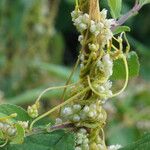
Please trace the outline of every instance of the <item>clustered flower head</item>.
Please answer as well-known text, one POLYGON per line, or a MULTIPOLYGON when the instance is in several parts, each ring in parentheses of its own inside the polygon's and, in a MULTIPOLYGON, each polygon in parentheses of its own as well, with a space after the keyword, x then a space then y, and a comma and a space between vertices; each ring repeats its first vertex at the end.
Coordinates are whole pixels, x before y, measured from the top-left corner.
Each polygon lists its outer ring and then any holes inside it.
POLYGON ((39 104, 33 104, 32 106, 28 106, 27 111, 30 117, 35 118, 38 116, 38 112, 39 104))
POLYGON ((29 121, 18 121, 17 123, 23 127, 25 129, 27 129, 29 125, 29 121))
MULTIPOLYGON (((105 122, 106 118, 106 116, 105 112, 102 107, 100 103, 100 101, 96 103, 89 104, 82 106, 79 104, 69 105, 65 107, 61 110, 61 117, 64 122, 66 121, 70 121, 76 123, 82 122, 86 122, 87 120, 96 121, 105 122)), ((58 119, 57 117, 57 122, 59 122, 58 119)))
MULTIPOLYGON (((75 150, 91 150, 89 149, 96 150, 102 150, 106 149, 106 148, 102 140, 99 135, 97 136, 95 141, 93 143, 92 140, 90 137, 90 134, 88 133, 86 129, 82 128, 81 128, 77 131, 76 135, 75 146, 75 150)), ((116 148, 119 148, 119 145, 117 145, 116 148)), ((112 150, 118 150, 116 149, 109 149, 112 150)))
POLYGON ((17 130, 16 129, 13 125, 7 123, 1 122, 0 123, 0 130, 5 134, 9 136, 15 136, 17 130))
POLYGON ((112 25, 114 25, 114 19, 109 19, 105 18, 107 17, 107 11, 108 10, 104 9, 100 12, 100 19, 99 21, 95 21, 91 20, 88 14, 87 13, 83 13, 83 12, 79 10, 75 10, 71 13, 72 19, 73 22, 77 29, 81 34, 78 39, 79 40, 82 45, 83 43, 83 32, 87 30, 88 29, 95 37, 100 36, 101 42, 101 47, 104 47, 111 38, 112 38, 113 34, 111 30, 112 25))
POLYGON ((85 129, 83 128, 81 128, 81 130, 80 128, 76 134, 76 138, 75 142, 76 146, 75 144, 75 150, 89 150, 89 141, 88 137, 89 135, 85 129))
POLYGON ((101 70, 104 74, 104 75, 107 79, 112 75, 113 71, 113 63, 112 59, 111 59, 109 54, 107 54, 103 56, 101 61, 100 59, 97 64, 98 68, 99 66, 100 72, 101 70))

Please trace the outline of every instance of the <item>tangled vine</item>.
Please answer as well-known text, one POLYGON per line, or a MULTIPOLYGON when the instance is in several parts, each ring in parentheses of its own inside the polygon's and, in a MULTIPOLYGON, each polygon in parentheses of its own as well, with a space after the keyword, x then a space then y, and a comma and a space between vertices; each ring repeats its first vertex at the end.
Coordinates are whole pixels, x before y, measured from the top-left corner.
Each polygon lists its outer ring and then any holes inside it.
MULTIPOLYGON (((130 50, 130 46, 126 36, 126 32, 122 32, 119 36, 116 37, 112 34, 115 27, 120 25, 124 22, 122 18, 117 21, 113 19, 107 19, 107 9, 100 10, 99 5, 99 0, 88 0, 90 1, 82 0, 76 0, 76 4, 75 9, 71 14, 73 23, 77 30, 80 34, 77 40, 81 43, 81 48, 79 56, 75 66, 65 86, 51 87, 43 91, 39 96, 36 101, 33 105, 28 107, 27 111, 30 117, 35 118, 31 123, 27 122, 19 121, 15 124, 8 121, 9 119, 17 116, 17 114, 13 114, 0 118, 0 128, 4 134, 4 143, 2 143, 1 147, 5 146, 15 135, 17 130, 20 126, 24 128, 26 134, 31 134, 35 131, 34 128, 35 123, 41 119, 49 115, 55 111, 59 109, 59 116, 56 120, 55 125, 47 129, 49 131, 62 128, 72 128, 75 134, 76 139, 75 142, 75 150, 101 150, 116 149, 120 148, 120 145, 116 145, 115 147, 107 147, 105 142, 105 138, 104 127, 106 123, 107 115, 103 105, 107 100, 118 95, 123 92, 126 87, 128 83, 129 73, 128 65, 126 57, 130 50), (51 109, 47 112, 39 116, 40 100, 42 95, 51 90, 55 90, 57 89, 64 89, 62 97, 64 101, 59 105, 51 109), (112 90, 113 83, 111 81, 111 77, 113 73, 113 65, 115 60, 122 59, 124 64, 125 72, 125 80, 124 84, 120 90, 114 93, 112 90), (72 76, 79 64, 80 64, 80 74, 78 83, 69 84, 72 76), (66 91, 68 87, 70 89, 70 93, 66 96, 66 91)), ((139 5, 135 5, 135 12, 140 9, 139 5)), ((128 14, 128 18, 132 13, 128 14)))

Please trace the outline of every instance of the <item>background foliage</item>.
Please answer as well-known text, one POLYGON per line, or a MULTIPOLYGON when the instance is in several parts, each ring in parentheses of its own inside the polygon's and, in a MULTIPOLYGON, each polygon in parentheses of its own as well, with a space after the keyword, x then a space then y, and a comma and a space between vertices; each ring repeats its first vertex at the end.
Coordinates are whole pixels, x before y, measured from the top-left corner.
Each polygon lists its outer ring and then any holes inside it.
MULTIPOLYGON (((78 55, 79 45, 77 40, 78 34, 72 24, 70 14, 74 7, 74 0, 37 0, 1 0, 0 3, 0 92, 0 103, 5 102, 16 104, 26 107, 30 102, 33 102, 38 95, 45 87, 64 84, 78 55)), ((150 20, 149 22, 150 14, 150 6, 148 5, 142 8, 138 15, 128 21, 126 24, 131 27, 131 32, 127 34, 133 51, 136 51, 139 55, 141 67, 139 77, 131 79, 129 86, 123 94, 105 104, 108 114, 108 122, 106 128, 106 136, 108 144, 118 144, 127 145, 127 144, 137 140, 141 135, 150 130, 150 94, 149 90, 150 86, 150 50, 149 52, 150 44, 149 36, 150 34, 150 20)), ((43 107, 42 112, 59 103, 59 97, 63 91, 52 91, 44 96, 43 107)), ((124 0, 123 3, 123 9, 122 14, 128 11, 134 5, 134 1, 124 0)), ((101 2, 102 6, 108 8, 106 1, 102 0, 101 2)), ((121 87, 122 81, 116 83, 117 88, 121 87)), ((77 72, 71 81, 77 80, 77 72)))

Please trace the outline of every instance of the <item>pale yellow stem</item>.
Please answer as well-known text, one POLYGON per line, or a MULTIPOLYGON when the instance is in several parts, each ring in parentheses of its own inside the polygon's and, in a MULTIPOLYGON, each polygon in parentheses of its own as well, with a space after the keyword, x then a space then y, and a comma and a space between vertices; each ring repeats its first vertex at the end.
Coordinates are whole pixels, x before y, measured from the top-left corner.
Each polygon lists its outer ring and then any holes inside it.
MULTIPOLYGON (((66 83, 66 85, 68 85, 71 79, 79 64, 80 60, 80 54, 79 56, 74 67, 73 68, 71 73, 66 83)), ((62 95, 62 100, 64 100, 66 89, 67 91, 67 87, 65 87, 62 95)))
POLYGON ((53 108, 47 112, 43 114, 34 120, 33 121, 30 126, 30 130, 32 130, 34 124, 41 119, 47 116, 53 112, 59 109, 65 105, 71 102, 77 97, 81 95, 89 90, 89 87, 85 88, 84 90, 70 98, 64 102, 57 106, 53 108))
POLYGON ((106 95, 102 94, 95 90, 91 83, 90 78, 91 77, 87 76, 88 82, 88 84, 90 88, 94 93, 100 97, 104 96, 106 95))
POLYGON ((14 113, 8 116, 2 117, 1 116, 0 121, 2 121, 13 118, 17 117, 17 113, 14 113))
POLYGON ((68 87, 69 87, 73 86, 77 83, 73 84, 62 86, 54 87, 50 87, 46 89, 40 94, 35 103, 38 103, 40 100, 42 96, 42 95, 51 90, 62 89, 68 87))
POLYGON ((124 91, 127 86, 129 78, 129 71, 128 64, 126 58, 126 57, 123 53, 121 57, 123 59, 125 67, 126 76, 124 85, 122 89, 118 92, 112 95, 111 98, 114 97, 118 96, 119 95, 124 91))

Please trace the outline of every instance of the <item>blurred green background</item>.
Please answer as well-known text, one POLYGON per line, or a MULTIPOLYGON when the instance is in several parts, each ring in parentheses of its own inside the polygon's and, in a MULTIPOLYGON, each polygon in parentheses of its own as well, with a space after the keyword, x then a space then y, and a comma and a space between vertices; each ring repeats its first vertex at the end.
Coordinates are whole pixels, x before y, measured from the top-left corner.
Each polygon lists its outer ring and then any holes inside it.
MULTIPOLYGON (((74 26, 72 25, 70 13, 74 8, 74 0, 0 0, 0 103, 7 102, 20 105, 26 108, 28 104, 33 103, 36 98, 44 88, 51 86, 64 84, 70 73, 71 69, 77 58, 80 46, 77 40, 78 36, 74 26)), ((136 140, 144 133, 150 131, 150 61, 150 4, 142 8, 138 15, 130 19, 126 24, 130 26, 132 30, 127 35, 133 51, 138 53, 141 66, 139 77, 130 80, 128 87, 125 92, 118 97, 106 103, 105 107, 108 113, 108 120, 106 128, 106 136, 108 144, 114 144, 118 143, 124 145, 136 140)), ((52 91, 43 96, 43 111, 59 103, 59 101, 62 91, 52 91)), ((123 0, 123 8, 122 13, 126 12, 134 6, 134 1, 128 0, 123 0)), ((108 8, 107 1, 101 0, 101 8, 108 8)), ((77 72, 72 79, 73 82, 77 80, 78 76, 77 72)))

